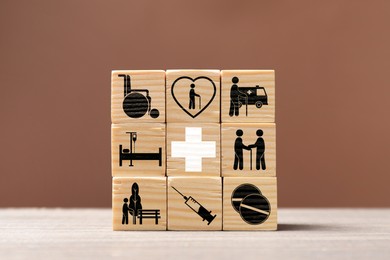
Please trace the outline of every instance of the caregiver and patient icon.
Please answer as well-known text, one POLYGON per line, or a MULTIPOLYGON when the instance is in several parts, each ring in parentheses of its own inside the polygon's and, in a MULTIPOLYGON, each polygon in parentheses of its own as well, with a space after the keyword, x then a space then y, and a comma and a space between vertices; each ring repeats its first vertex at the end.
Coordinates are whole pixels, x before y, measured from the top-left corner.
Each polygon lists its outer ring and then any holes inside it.
POLYGON ((236 132, 237 137, 234 144, 234 154, 235 152, 233 168, 235 170, 240 169, 238 170, 243 170, 244 166, 244 162, 243 151, 244 149, 250 151, 250 168, 252 171, 252 149, 256 147, 256 170, 261 170, 259 169, 266 170, 265 157, 265 143, 263 137, 263 132, 260 128, 256 131, 257 139, 255 143, 250 145, 245 145, 243 142, 242 137, 244 133, 240 128, 236 132))

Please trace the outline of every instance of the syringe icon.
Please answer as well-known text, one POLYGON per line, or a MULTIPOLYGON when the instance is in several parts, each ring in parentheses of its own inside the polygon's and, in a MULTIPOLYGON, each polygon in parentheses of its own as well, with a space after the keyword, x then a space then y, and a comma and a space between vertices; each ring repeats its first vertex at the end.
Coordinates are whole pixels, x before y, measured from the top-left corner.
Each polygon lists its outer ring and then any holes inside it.
POLYGON ((213 211, 209 211, 206 209, 198 202, 190 196, 190 197, 185 196, 179 191, 175 188, 176 187, 170 186, 183 197, 185 201, 185 204, 196 213, 204 220, 202 221, 206 220, 208 222, 207 226, 208 225, 213 221, 216 216, 217 215, 211 215, 211 212, 213 211))

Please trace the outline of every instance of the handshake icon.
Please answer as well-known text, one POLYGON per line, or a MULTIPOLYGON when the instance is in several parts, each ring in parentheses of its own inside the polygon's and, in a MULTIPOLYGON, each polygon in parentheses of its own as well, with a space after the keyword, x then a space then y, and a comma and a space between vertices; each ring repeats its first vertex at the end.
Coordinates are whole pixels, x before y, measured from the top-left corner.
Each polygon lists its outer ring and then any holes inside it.
POLYGON ((236 132, 236 137, 234 145, 234 152, 235 154, 233 168, 235 170, 239 169, 240 170, 244 170, 244 162, 243 151, 246 150, 250 151, 250 170, 252 170, 252 150, 256 147, 256 170, 261 170, 259 169, 266 170, 265 155, 265 143, 263 137, 263 132, 260 128, 256 131, 257 139, 254 144, 246 145, 243 142, 242 136, 244 135, 243 130, 239 129, 236 132))

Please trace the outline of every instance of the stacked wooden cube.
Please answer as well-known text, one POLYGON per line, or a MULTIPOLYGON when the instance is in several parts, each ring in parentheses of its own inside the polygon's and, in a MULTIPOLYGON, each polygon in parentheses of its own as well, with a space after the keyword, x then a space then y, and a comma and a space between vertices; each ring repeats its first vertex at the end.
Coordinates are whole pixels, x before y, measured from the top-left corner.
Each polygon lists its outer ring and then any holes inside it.
POLYGON ((112 168, 113 184, 112 188, 113 230, 277 230, 276 138, 275 123, 275 79, 274 70, 117 70, 112 72, 111 90, 112 146, 112 168))

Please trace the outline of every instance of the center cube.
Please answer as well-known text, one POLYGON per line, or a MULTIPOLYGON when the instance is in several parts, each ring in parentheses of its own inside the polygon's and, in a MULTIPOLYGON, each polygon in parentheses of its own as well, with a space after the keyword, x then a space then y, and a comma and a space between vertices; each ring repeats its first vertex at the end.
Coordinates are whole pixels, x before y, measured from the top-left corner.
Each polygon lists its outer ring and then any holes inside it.
POLYGON ((167 176, 209 176, 220 177, 220 125, 215 123, 197 123, 193 124, 183 123, 167 123, 167 176))

